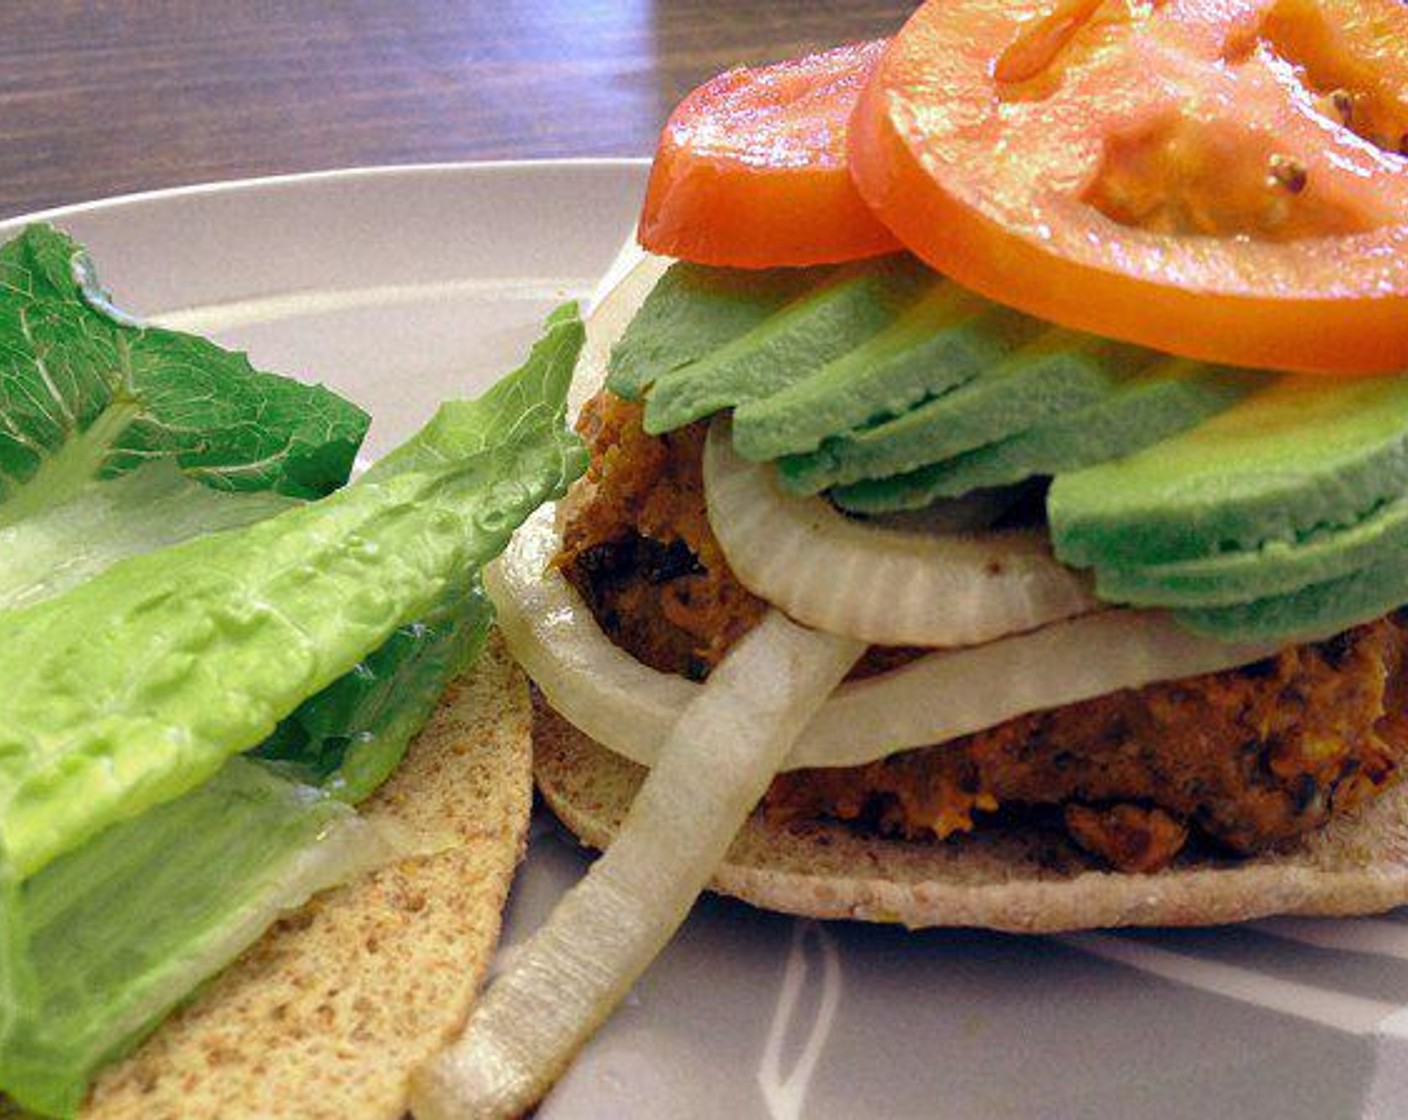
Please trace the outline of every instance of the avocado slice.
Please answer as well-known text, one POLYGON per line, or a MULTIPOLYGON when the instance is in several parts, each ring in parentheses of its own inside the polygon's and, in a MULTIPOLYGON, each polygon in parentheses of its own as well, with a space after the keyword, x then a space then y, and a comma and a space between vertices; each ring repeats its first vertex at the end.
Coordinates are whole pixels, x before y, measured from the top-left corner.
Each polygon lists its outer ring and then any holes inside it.
POLYGON ((845 266, 776 311, 748 331, 697 360, 659 375, 648 395, 643 424, 648 434, 665 433, 717 412, 774 394, 853 349, 887 326, 932 283, 933 273, 910 255, 898 255, 881 261, 845 266))
POLYGON ((979 489, 1008 486, 1036 476, 1050 476, 1122 456, 1196 425, 1269 383, 1273 375, 1166 358, 1116 388, 1107 398, 1029 430, 911 472, 883 479, 867 480, 833 490, 830 497, 840 508, 856 513, 873 514, 919 508, 941 498, 954 498, 979 489))
POLYGON ((905 473, 1023 432, 1057 416, 1080 410, 1106 398, 1153 360, 1150 351, 1058 328, 1047 328, 1026 346, 970 383, 926 402, 893 419, 862 428, 824 442, 814 453, 780 458, 777 465, 783 486, 794 492, 808 494, 870 478, 884 478, 905 473))
POLYGON ((1097 569, 1097 593, 1106 600, 1134 605, 1197 608, 1226 606, 1289 593, 1308 586, 1338 578, 1385 561, 1408 556, 1408 495, 1386 504, 1360 522, 1343 530, 1321 530, 1295 542, 1274 541, 1256 550, 1234 551, 1206 557, 1140 567, 1097 569))
POLYGON ((1314 584, 1283 595, 1265 597, 1246 603, 1175 612, 1179 621, 1194 631, 1234 641, 1314 640, 1381 617, 1408 602, 1408 565, 1399 553, 1343 576, 1314 584))
POLYGON ((801 380, 769 396, 740 406, 734 414, 732 433, 734 449, 745 458, 760 462, 814 450, 827 438, 899 415, 922 401, 966 383, 1034 337, 1044 327, 1038 320, 996 305, 936 275, 927 291, 884 329, 801 380))
POLYGON ((1056 477, 1048 496, 1048 516, 1057 557, 1074 566, 1112 568, 1162 564, 1238 550, 1256 550, 1273 541, 1293 542, 1327 528, 1348 528, 1408 490, 1408 377, 1394 376, 1328 382, 1322 377, 1286 376, 1190 430, 1125 457, 1056 477))
POLYGON ((748 332, 808 290, 819 286, 836 270, 828 267, 777 269, 753 271, 708 267, 682 262, 672 265, 658 280, 609 354, 607 388, 618 396, 635 401, 660 375, 702 358, 748 332))

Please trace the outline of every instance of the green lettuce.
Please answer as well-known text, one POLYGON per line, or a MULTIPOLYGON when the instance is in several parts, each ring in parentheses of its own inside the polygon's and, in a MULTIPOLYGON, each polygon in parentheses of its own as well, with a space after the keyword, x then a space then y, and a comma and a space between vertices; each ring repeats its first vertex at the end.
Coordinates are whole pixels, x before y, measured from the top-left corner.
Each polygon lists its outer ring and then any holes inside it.
POLYGON ((466 590, 457 593, 428 619, 401 628, 353 670, 289 715, 268 739, 250 754, 288 777, 354 804, 366 798, 387 779, 402 759, 411 740, 427 722, 450 683, 473 661, 483 644, 494 615, 492 607, 477 576, 466 590))
POLYGON ((526 365, 476 401, 447 403, 424 431, 360 479, 333 495, 240 530, 219 533, 119 562, 98 576, 54 599, 0 615, 0 678, 8 695, 0 714, 0 840, 13 872, 23 879, 108 826, 188 791, 213 776, 227 758, 257 746, 306 699, 335 682, 407 623, 428 615, 465 577, 501 550, 513 530, 542 502, 558 495, 585 467, 585 450, 564 425, 565 397, 583 330, 574 311, 556 316, 526 365))
POLYGON ((321 889, 344 881, 403 851, 361 822, 348 804, 362 800, 388 778, 450 684, 480 650, 493 610, 476 578, 425 622, 404 626, 349 674, 298 708, 259 749, 227 762, 214 778, 183 796, 105 830, 79 849, 60 857, 22 885, 0 880, 0 1086, 28 1108, 55 1117, 74 1115, 95 1072, 131 1049, 200 983, 227 965, 279 915, 321 889))
POLYGON ((112 309, 79 248, 56 232, 36 226, 0 251, 0 1090, 49 1115, 73 1114, 95 1069, 130 1048, 181 999, 257 937, 278 912, 374 860, 379 849, 350 808, 389 776, 448 684, 478 651, 493 614, 476 575, 533 507, 561 493, 586 465, 583 447, 565 428, 565 394, 583 335, 574 307, 556 312, 526 365, 477 401, 448 403, 422 432, 349 488, 305 505, 343 484, 367 418, 330 393, 262 374, 203 340, 142 328, 112 309))
POLYGON ((0 528, 0 611, 32 604, 81 584, 122 559, 162 548, 208 533, 250 525, 291 507, 293 500, 269 491, 219 492, 188 478, 170 461, 158 461, 110 481, 91 484, 69 499, 0 528))
POLYGON ((255 371, 243 355, 226 351, 202 338, 140 325, 115 309, 99 285, 88 257, 76 243, 51 227, 36 224, 0 248, 0 526, 70 500, 96 479, 117 476, 154 460, 173 459, 187 476, 220 490, 274 490, 294 497, 317 498, 344 483, 370 420, 364 412, 326 389, 255 371))
POLYGON ((345 804, 280 778, 257 763, 235 758, 198 789, 108 830, 81 849, 59 858, 24 884, 0 879, 0 1085, 24 1107, 50 1115, 71 1116, 81 1104, 91 1073, 128 1050, 199 983, 228 964, 281 914, 316 892, 362 872, 385 858, 386 843, 345 804))

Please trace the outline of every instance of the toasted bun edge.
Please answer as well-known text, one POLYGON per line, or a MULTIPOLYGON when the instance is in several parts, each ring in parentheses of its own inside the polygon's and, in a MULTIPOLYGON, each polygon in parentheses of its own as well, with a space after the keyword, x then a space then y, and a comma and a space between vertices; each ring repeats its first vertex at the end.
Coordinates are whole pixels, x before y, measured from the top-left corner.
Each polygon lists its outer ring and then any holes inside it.
MULTIPOLYGON (((1283 914, 1348 916, 1380 912, 1408 902, 1408 782, 1400 781, 1375 800, 1280 852, 1243 859, 1188 858, 1157 874, 1137 875, 1100 869, 1059 837, 993 830, 940 842, 896 840, 865 833, 840 822, 808 821, 779 826, 759 811, 749 819, 710 888, 762 908, 806 917, 896 923, 913 928, 959 926, 1027 933, 1049 933, 1112 927, 1215 925, 1283 914)), ((560 820, 587 845, 600 849, 610 844, 646 772, 579 732, 539 699, 534 727, 535 773, 539 789, 560 820)))

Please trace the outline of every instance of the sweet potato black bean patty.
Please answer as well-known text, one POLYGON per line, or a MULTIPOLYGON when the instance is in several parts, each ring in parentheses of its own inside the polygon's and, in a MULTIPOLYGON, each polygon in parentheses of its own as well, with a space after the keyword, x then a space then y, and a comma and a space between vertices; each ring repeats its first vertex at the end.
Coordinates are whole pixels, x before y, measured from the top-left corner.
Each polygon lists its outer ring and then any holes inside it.
MULTIPOLYGON (((1123 871, 1153 871, 1168 865, 1193 834, 1239 854, 1255 853, 1313 829, 1385 788, 1408 747, 1408 681, 1405 677, 1405 621, 1393 616, 1236 670, 1152 685, 1021 717, 946 744, 904 752, 865 766, 791 772, 776 778, 764 804, 775 818, 834 817, 910 838, 946 838, 1018 808, 1053 807, 1068 834, 1078 845, 1123 871)), ((592 467, 567 501, 559 566, 614 641, 653 668, 701 680, 767 608, 735 579, 707 523, 701 474, 704 427, 697 425, 657 438, 642 432, 639 406, 603 393, 586 406, 579 427, 592 450, 592 467)), ((857 672, 879 672, 914 656, 916 651, 874 648, 857 672)))

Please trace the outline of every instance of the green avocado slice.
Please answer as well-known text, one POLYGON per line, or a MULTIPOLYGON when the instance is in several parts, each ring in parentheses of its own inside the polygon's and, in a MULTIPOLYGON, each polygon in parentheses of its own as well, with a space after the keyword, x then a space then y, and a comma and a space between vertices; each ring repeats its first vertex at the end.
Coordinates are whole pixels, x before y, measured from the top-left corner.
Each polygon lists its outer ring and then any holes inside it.
POLYGON ((1172 358, 1161 361, 1095 405, 1066 414, 1022 433, 908 473, 882 479, 867 480, 833 490, 831 498, 839 507, 855 513, 874 514, 921 508, 943 498, 956 498, 976 490, 1008 486, 1036 476, 1050 476, 1125 455, 1200 423, 1270 382, 1272 375, 1210 366, 1172 358))
POLYGON ((732 428, 734 449, 743 457, 759 462, 815 450, 825 439, 899 415, 923 401, 971 381, 1036 335, 1044 327, 1035 319, 998 306, 936 276, 928 291, 886 328, 803 379, 767 397, 744 404, 735 411, 732 428))
POLYGON ((1307 586, 1287 594, 1260 598, 1246 603, 1175 612, 1179 621, 1194 631, 1234 641, 1310 640, 1328 636, 1380 617, 1408 602, 1408 566, 1399 552, 1344 576, 1307 586))
POLYGON ((1257 549, 1273 541, 1294 542, 1318 531, 1350 527, 1408 490, 1408 378, 1393 376, 1327 383, 1324 378, 1287 376, 1192 429, 1129 456, 1056 477, 1048 497, 1048 515, 1057 557, 1078 567, 1136 567, 1257 549))
POLYGON ((1160 565, 1124 568, 1097 568, 1097 592, 1103 599, 1135 605, 1197 608, 1226 606, 1290 592, 1405 555, 1408 550, 1408 496, 1389 503, 1349 529, 1320 531, 1295 542, 1274 541, 1256 550, 1236 551, 1160 565))
POLYGON ((774 394, 865 342, 888 325, 927 288, 933 274, 911 256, 900 256, 843 268, 742 335, 698 360, 659 375, 648 395, 643 424, 648 434, 662 434, 716 413, 774 394))
POLYGON ((783 486, 796 493, 809 494, 871 478, 885 478, 910 471, 1021 433, 1060 415, 1085 409, 1107 398, 1151 361, 1150 351, 1050 327, 1026 347, 966 385, 911 409, 898 417, 827 441, 813 453, 779 459, 778 466, 783 486))
POLYGON ((699 360, 754 329, 787 304, 824 282, 835 270, 828 267, 750 271, 708 267, 678 261, 656 283, 623 334, 611 350, 607 387, 619 397, 638 400, 660 375, 699 360))

